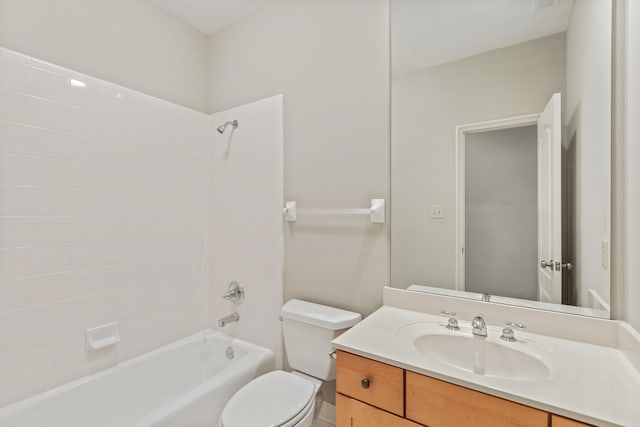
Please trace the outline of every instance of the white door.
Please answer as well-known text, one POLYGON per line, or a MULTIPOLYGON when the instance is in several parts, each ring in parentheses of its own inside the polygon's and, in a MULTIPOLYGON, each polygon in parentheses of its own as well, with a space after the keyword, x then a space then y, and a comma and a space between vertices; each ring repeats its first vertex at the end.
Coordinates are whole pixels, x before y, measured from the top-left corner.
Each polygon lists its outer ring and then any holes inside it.
POLYGON ((562 281, 561 252, 562 248, 561 233, 561 93, 556 93, 551 98, 538 120, 538 261, 538 293, 539 301, 555 303, 562 303, 562 281))

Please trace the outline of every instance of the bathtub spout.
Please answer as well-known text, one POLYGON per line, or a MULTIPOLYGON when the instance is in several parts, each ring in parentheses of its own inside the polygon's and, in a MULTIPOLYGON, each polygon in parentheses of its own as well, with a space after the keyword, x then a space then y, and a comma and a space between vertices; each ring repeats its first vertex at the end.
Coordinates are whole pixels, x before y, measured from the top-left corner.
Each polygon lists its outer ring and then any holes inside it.
POLYGON ((230 315, 224 317, 218 320, 218 324, 220 327, 224 327, 228 323, 235 322, 239 321, 240 317, 238 313, 236 312, 235 312, 230 315))

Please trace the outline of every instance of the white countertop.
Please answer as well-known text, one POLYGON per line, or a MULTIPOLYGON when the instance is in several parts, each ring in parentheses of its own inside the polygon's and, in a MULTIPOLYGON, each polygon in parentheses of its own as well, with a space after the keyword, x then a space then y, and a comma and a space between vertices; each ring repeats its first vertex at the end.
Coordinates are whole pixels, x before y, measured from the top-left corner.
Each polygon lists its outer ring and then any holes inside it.
MULTIPOLYGON (((544 382, 518 381, 480 375, 458 369, 421 354, 400 331, 408 325, 425 322, 445 325, 448 317, 427 314, 388 306, 383 306, 354 327, 332 341, 335 348, 503 398, 598 426, 616 426, 635 427, 640 426, 640 374, 619 349, 519 331, 515 335, 524 342, 532 342, 554 350, 558 357, 560 369, 555 371, 551 380, 544 382)), ((488 325, 489 336, 499 336, 502 328, 488 325)), ((469 324, 461 321, 461 327, 469 324)))

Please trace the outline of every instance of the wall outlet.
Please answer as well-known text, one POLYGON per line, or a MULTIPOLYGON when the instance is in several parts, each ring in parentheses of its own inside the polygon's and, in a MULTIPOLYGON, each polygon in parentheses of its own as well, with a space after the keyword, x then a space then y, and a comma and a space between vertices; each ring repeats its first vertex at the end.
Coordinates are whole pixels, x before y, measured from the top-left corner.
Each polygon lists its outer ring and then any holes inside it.
POLYGON ((606 271, 608 271, 609 267, 609 244, 608 240, 603 240, 601 243, 601 260, 602 268, 606 271))
POLYGON ((440 219, 444 218, 444 206, 442 205, 431 205, 430 208, 430 218, 435 219, 440 219))

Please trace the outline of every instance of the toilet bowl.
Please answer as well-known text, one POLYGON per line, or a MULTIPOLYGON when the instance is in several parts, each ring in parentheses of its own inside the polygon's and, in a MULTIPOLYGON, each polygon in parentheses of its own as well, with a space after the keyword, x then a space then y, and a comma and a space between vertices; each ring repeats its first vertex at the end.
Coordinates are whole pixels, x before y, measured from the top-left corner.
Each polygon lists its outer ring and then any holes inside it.
POLYGON ((278 370, 263 375, 248 384, 240 390, 229 400, 222 413, 220 420, 220 427, 254 426, 303 427, 310 427, 315 416, 320 389, 322 382, 310 377, 305 378, 295 372, 291 373, 278 370))
POLYGON ((335 361, 330 355, 332 350, 331 341, 347 329, 356 324, 361 318, 360 314, 335 308, 292 299, 283 306, 281 313, 285 346, 289 364, 295 371, 289 372, 278 370, 262 375, 242 387, 226 404, 220 417, 219 427, 310 427, 318 414, 322 400, 321 388, 323 381, 335 379, 335 361))

